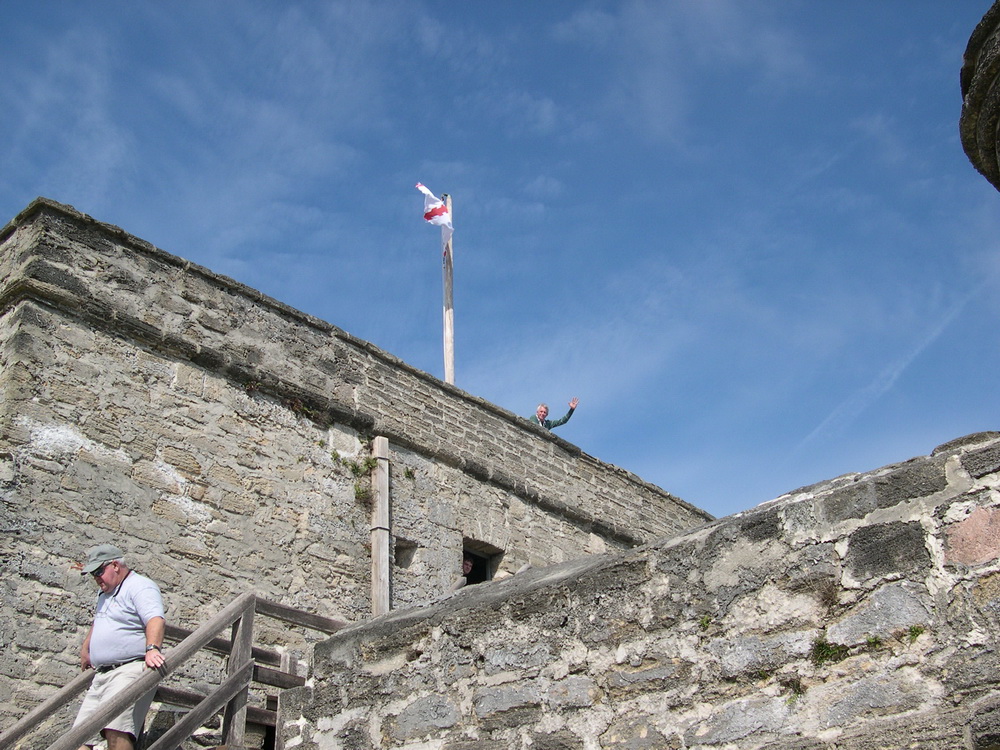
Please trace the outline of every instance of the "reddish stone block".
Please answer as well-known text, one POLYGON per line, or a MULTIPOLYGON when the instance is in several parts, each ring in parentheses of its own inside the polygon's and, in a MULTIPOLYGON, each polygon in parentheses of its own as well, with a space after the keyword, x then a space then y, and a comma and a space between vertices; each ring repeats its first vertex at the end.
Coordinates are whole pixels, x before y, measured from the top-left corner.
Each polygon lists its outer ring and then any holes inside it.
POLYGON ((1000 558, 1000 508, 978 508, 966 519, 950 527, 947 531, 947 541, 946 562, 968 565, 979 565, 1000 558))

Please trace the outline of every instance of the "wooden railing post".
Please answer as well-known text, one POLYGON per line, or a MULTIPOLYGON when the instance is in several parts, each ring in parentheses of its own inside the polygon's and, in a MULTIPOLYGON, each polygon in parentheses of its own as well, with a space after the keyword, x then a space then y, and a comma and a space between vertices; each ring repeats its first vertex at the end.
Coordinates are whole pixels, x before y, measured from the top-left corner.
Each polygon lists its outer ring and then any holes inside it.
MULTIPOLYGON (((227 668, 227 675, 235 675, 252 662, 253 626, 255 605, 246 609, 232 627, 231 651, 227 668)), ((223 740, 226 745, 238 747, 244 744, 249 683, 249 676, 245 684, 227 703, 223 718, 223 740)))
POLYGON ((242 670, 229 674, 211 695, 205 698, 179 720, 147 750, 175 750, 212 716, 218 712, 217 700, 230 701, 235 694, 244 689, 252 677, 252 663, 247 663, 242 670))

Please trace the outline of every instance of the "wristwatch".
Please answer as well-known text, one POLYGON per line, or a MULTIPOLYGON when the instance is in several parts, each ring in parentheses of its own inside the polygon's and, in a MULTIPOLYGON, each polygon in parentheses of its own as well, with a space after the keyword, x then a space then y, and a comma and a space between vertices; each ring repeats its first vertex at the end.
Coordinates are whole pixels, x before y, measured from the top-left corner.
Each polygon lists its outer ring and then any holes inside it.
POLYGON ((161 647, 156 645, 147 645, 145 651, 148 652, 153 650, 160 651, 161 651, 161 647))

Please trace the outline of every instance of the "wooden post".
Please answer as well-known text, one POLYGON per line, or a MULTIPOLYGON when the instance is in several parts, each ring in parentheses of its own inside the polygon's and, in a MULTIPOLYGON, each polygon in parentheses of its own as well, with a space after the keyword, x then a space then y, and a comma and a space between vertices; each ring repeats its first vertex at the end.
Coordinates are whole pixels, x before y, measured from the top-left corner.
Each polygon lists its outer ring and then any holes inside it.
MULTIPOLYGON (((443 260, 443 280, 444 284, 443 317, 444 358, 445 382, 454 385, 455 381, 454 364, 454 320, 453 297, 453 248, 452 237, 449 237, 444 245, 443 260)), ((453 222, 452 205, 451 195, 444 195, 445 202, 453 222)))
MULTIPOLYGON (((281 692, 279 689, 276 699, 277 703, 276 707, 275 734, 274 750, 285 750, 284 737, 283 732, 285 716, 282 703, 281 692)), ((281 671, 293 675, 297 675, 298 671, 298 663, 295 654, 287 650, 282 652, 281 657, 281 663, 280 667, 281 671)), ((293 699, 293 706, 295 702, 293 699)))
POLYGON ((371 533, 372 567, 372 615, 377 616, 387 613, 390 609, 389 558, 390 554, 389 446, 387 437, 378 436, 373 439, 372 451, 376 462, 373 479, 373 499, 371 533))
MULTIPOLYGON (((239 672, 249 665, 252 672, 252 657, 253 631, 255 608, 250 606, 232 626, 231 649, 227 666, 227 674, 231 676, 239 672)), ((249 679, 227 704, 223 713, 222 735, 224 743, 228 746, 240 747, 244 744, 246 725, 247 705, 249 690, 249 679)))

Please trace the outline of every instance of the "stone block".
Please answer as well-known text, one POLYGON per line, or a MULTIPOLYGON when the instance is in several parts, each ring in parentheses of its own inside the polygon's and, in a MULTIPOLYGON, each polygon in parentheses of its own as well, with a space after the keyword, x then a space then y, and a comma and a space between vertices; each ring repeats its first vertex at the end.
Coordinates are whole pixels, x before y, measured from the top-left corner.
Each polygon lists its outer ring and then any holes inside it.
POLYGON ((481 720, 503 713, 509 713, 514 710, 528 708, 539 708, 542 702, 542 697, 539 690, 535 685, 527 684, 510 685, 492 688, 484 687, 477 689, 474 699, 474 706, 476 714, 481 720))
POLYGON ((513 643, 498 643, 483 655, 483 672, 487 675, 493 675, 514 668, 521 670, 538 670, 549 661, 551 657, 548 646, 544 643, 530 641, 513 643))
POLYGON ((571 675, 563 679, 553 682, 545 692, 545 701, 548 705, 558 708, 583 707, 592 705, 600 693, 597 683, 590 677, 579 675, 571 675))
POLYGON ((997 676, 1000 672, 1000 651, 990 646, 979 646, 977 647, 965 647, 949 655, 941 670, 941 681, 952 694, 986 689, 997 690, 997 676))
POLYGON ((406 742, 443 729, 448 729, 458 723, 461 715, 458 706, 446 696, 436 695, 428 695, 417 699, 401 710, 399 714, 386 720, 387 730, 390 736, 398 742, 406 742))
POLYGON ((564 730, 560 730, 548 733, 533 733, 531 736, 531 746, 532 750, 585 750, 586 745, 583 739, 570 731, 564 730))
POLYGON ((997 750, 1000 746, 1000 697, 993 695, 975 702, 970 709, 969 725, 971 744, 971 750, 997 750))
POLYGON ((131 476, 137 483, 155 490, 163 490, 173 493, 180 493, 184 478, 160 462, 147 460, 139 460, 133 464, 131 476))
POLYGON ((179 446, 173 446, 169 445, 163 447, 161 453, 162 460, 174 468, 187 479, 196 478, 200 476, 202 472, 202 466, 191 451, 179 446))
POLYGON ((925 589, 921 586, 907 582, 883 584, 859 604, 854 606, 849 613, 837 622, 830 624, 825 631, 829 641, 847 645, 863 644, 870 638, 885 639, 898 630, 905 630, 914 625, 925 625, 930 622, 930 599, 925 589))
POLYGON ((713 640, 708 646, 708 651, 718 659, 720 671, 723 678, 730 679, 743 675, 753 677, 763 672, 770 672, 809 653, 816 631, 810 630, 761 636, 736 634, 731 638, 721 638, 713 640))
POLYGON ((979 579, 972 588, 972 599, 976 607, 996 625, 1000 619, 1000 573, 993 573, 979 579))
POLYGON ((726 743, 737 743, 751 736, 758 737, 779 731, 784 725, 790 709, 786 701, 780 698, 765 698, 741 699, 723 704, 714 709, 710 716, 691 725, 684 733, 684 740, 687 747, 707 745, 722 745, 726 743))
POLYGON ((1000 557, 1000 507, 978 507, 964 520, 946 527, 946 563, 974 566, 994 561, 1000 557))
MULTIPOLYGON (((933 710, 916 711, 887 718, 870 719, 848 728, 838 735, 835 748, 845 750, 970 750, 965 735, 964 717, 960 711, 936 705, 933 710)), ((798 750, 793 744, 786 750, 798 750)))
POLYGON ((904 464, 887 474, 876 477, 874 481, 877 505, 881 508, 887 508, 911 499, 925 497, 944 490, 947 486, 947 479, 945 473, 945 455, 931 458, 918 458, 904 464))
POLYGON ((634 716, 620 719, 611 724, 608 728, 600 737, 600 747, 610 750, 679 750, 682 746, 678 738, 665 736, 656 726, 655 718, 651 716, 634 716))
POLYGON ((865 581, 871 578, 896 574, 905 574, 928 568, 931 561, 930 554, 926 546, 923 528, 916 522, 905 523, 894 522, 862 527, 850 536, 848 549, 844 562, 848 572, 855 580, 865 581))
POLYGON ((853 680, 846 678, 827 683, 821 687, 811 688, 805 695, 805 706, 816 713, 821 727, 854 727, 864 719, 892 714, 904 714, 917 709, 932 699, 935 691, 935 682, 924 679, 916 669, 904 667, 891 672, 885 673, 879 672, 853 680))
POLYGON ((612 700, 623 700, 633 695, 666 690, 683 683, 691 677, 693 665, 689 661, 679 660, 669 660, 663 659, 652 659, 635 669, 617 668, 610 670, 602 682, 602 688, 612 700))
POLYGON ((202 540, 194 536, 183 536, 174 538, 169 543, 169 552, 172 556, 194 560, 200 565, 210 564, 215 561, 216 555, 202 540))
POLYGON ((779 739, 773 742, 768 742, 760 746, 756 750, 831 750, 830 743, 816 739, 806 737, 796 733, 794 736, 779 739))
POLYGON ((978 450, 963 454, 960 459, 963 468, 974 478, 978 479, 1000 471, 1000 442, 978 450))
POLYGON ((777 508, 770 508, 751 512, 740 519, 740 535, 751 541, 763 541, 779 537, 782 531, 781 517, 777 508))
POLYGON ((815 504, 822 519, 830 525, 838 524, 846 520, 863 518, 876 507, 876 497, 875 486, 870 478, 859 478, 852 483, 835 489, 817 498, 815 504))

